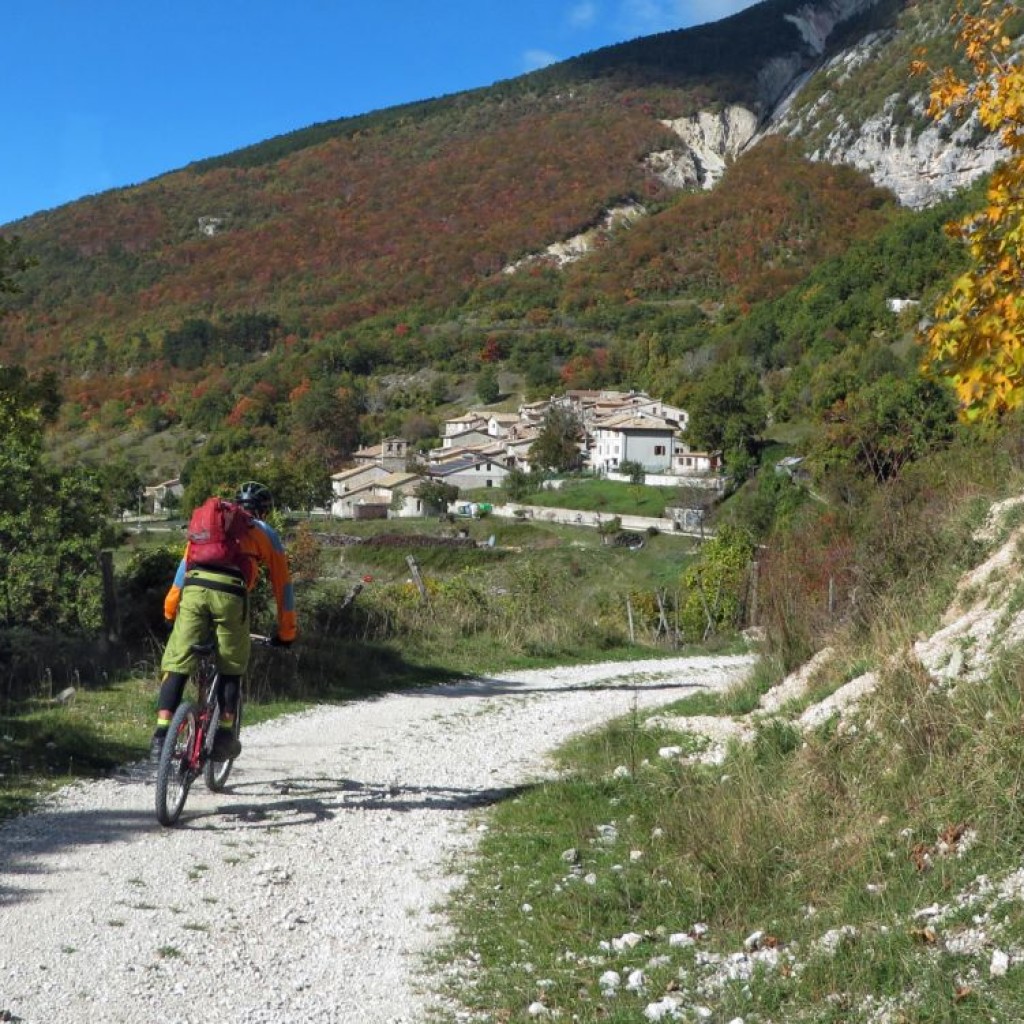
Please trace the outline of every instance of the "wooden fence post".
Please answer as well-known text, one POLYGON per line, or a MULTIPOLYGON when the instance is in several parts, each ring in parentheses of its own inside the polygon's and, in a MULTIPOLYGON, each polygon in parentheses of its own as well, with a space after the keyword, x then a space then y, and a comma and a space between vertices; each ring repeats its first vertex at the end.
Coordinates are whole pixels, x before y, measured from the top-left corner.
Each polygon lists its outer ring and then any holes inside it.
POLYGON ((99 559, 102 581, 102 613, 104 629, 103 633, 104 647, 109 643, 116 643, 120 637, 120 626, 113 566, 113 552, 109 550, 102 550, 99 555, 99 559))
POLYGON ((425 602, 428 598, 427 590, 423 581, 417 564, 414 556, 408 555, 406 559, 409 568, 420 595, 421 599, 425 602))
POLYGON ((758 612, 758 597, 760 566, 759 561, 754 560, 751 565, 750 605, 748 615, 748 625, 753 626, 757 626, 758 612))
POLYGON ((363 588, 363 582, 357 582, 352 588, 343 600, 338 610, 342 610, 352 604, 356 598, 361 592, 363 588))

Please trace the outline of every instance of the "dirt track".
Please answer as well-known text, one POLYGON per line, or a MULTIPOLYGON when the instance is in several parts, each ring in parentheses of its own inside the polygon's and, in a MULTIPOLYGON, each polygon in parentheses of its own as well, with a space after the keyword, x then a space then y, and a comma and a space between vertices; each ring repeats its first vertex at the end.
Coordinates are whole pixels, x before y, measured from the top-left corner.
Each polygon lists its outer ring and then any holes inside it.
POLYGON ((178 828, 165 830, 154 822, 152 779, 138 767, 105 781, 71 787, 38 813, 0 826, 0 1017, 34 1024, 85 1021, 101 1024, 306 1022, 420 1024, 430 1001, 429 983, 421 975, 421 954, 436 942, 444 923, 436 909, 459 880, 451 865, 472 848, 479 812, 545 772, 545 755, 570 735, 633 709, 666 705, 699 687, 722 688, 749 670, 749 658, 697 658, 523 672, 307 712, 244 731, 245 749, 225 794, 194 788, 178 828))

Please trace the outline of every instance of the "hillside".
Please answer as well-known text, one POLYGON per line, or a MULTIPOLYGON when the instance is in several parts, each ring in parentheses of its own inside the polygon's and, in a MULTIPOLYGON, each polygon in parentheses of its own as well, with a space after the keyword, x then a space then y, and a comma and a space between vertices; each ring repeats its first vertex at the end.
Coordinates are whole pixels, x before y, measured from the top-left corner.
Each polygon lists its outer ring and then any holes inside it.
MULTIPOLYGON (((920 42, 948 52, 937 18, 892 0, 768 0, 717 24, 635 40, 484 89, 319 125, 125 189, 102 194, 10 225, 38 264, 23 277, 24 291, 0 330, 0 358, 58 371, 67 401, 61 423, 64 434, 162 430, 177 424, 203 432, 224 424, 256 431, 262 443, 299 442, 291 398, 314 380, 352 396, 348 442, 332 442, 324 456, 336 464, 358 442, 395 427, 369 396, 376 375, 430 367, 464 379, 480 370, 482 345, 496 338, 496 356, 511 373, 545 366, 547 378, 575 359, 618 345, 614 384, 635 384, 646 371, 631 347, 653 331, 672 340, 688 328, 711 329, 724 311, 776 299, 845 247, 886 227, 898 211, 896 202, 859 174, 832 163, 850 156, 838 143, 826 151, 820 140, 830 123, 842 122, 850 133, 876 107, 888 109, 908 51, 920 42), (540 261, 510 276, 512 264, 602 223, 608 212, 627 202, 647 213, 630 229, 596 231, 597 253, 559 272, 540 261), (759 124, 786 133, 793 143, 751 132, 759 124), (863 76, 882 65, 891 70, 868 90, 863 76), (723 131, 725 122, 745 125, 740 136, 723 131)), ((680 363, 663 389, 693 372, 680 363)), ((437 401, 424 396, 418 411, 432 415, 437 401)))

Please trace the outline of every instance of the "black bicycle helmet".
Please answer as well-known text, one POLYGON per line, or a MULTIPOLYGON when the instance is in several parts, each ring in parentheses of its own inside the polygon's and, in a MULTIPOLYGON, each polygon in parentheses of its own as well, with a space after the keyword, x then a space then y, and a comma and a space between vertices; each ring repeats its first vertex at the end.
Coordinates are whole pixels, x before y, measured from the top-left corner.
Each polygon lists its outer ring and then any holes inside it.
POLYGON ((249 481, 242 484, 236 497, 236 502, 258 518, 263 518, 269 513, 273 505, 273 495, 267 486, 255 481, 249 481))

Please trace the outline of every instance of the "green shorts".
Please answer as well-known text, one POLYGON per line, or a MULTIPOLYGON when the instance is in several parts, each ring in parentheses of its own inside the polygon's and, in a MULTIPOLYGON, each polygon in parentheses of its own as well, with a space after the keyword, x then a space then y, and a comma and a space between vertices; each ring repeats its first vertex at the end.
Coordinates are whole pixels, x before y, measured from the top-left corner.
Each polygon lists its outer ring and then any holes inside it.
POLYGON ((218 667, 222 674, 241 676, 247 669, 251 647, 247 596, 243 585, 231 576, 204 569, 188 570, 172 632, 165 649, 161 664, 162 672, 191 673, 195 658, 190 647, 216 638, 218 667))

